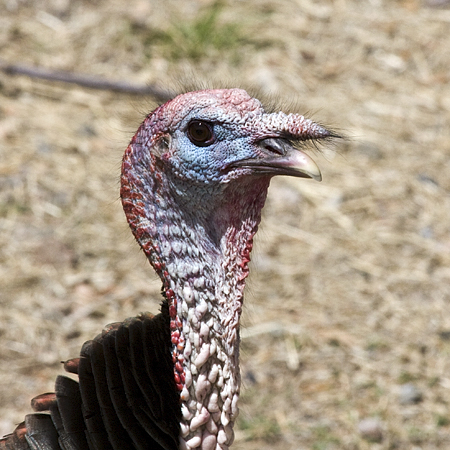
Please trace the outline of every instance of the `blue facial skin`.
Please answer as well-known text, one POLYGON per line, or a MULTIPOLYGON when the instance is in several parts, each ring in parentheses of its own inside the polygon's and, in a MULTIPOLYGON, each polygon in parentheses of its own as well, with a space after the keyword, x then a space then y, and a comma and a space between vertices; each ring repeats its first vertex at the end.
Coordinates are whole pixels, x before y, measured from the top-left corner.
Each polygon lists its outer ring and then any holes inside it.
POLYGON ((170 157, 168 161, 177 176, 186 180, 207 184, 211 184, 229 181, 230 177, 227 173, 227 167, 231 164, 239 161, 260 157, 261 150, 250 130, 244 126, 248 120, 265 113, 261 106, 258 112, 252 111, 245 114, 233 108, 226 111, 221 108, 207 106, 203 108, 191 110, 171 133, 171 140, 169 148, 170 157), (212 134, 211 143, 207 145, 198 145, 189 138, 189 126, 194 121, 199 121, 210 127, 212 134))
POLYGON ((213 184, 228 181, 225 169, 232 163, 257 157, 262 153, 258 150, 258 146, 254 144, 249 136, 240 136, 219 124, 215 124, 212 128, 215 139, 209 146, 198 146, 191 142, 186 131, 182 130, 174 131, 171 147, 177 148, 177 152, 171 156, 170 163, 175 173, 181 178, 195 182, 207 184, 213 184))

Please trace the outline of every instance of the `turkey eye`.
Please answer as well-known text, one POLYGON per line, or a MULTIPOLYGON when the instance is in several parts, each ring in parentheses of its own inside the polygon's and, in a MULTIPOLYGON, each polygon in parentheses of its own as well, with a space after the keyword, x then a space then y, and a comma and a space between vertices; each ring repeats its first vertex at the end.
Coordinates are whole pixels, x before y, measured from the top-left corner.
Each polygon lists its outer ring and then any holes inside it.
POLYGON ((190 122, 188 126, 188 137, 192 143, 198 146, 205 146, 209 145, 213 142, 214 138, 213 132, 211 127, 208 123, 200 121, 195 120, 190 122))

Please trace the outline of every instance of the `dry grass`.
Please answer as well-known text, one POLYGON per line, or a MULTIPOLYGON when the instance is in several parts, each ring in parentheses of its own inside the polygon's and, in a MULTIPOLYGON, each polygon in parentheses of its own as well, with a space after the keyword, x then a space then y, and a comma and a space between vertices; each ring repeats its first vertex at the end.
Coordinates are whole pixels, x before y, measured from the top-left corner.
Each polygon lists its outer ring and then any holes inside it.
MULTIPOLYGON (((166 81, 194 72, 208 78, 232 80, 287 99, 297 98, 300 112, 314 111, 314 118, 344 130, 353 139, 340 145, 338 155, 332 161, 316 156, 325 176, 322 183, 280 178, 273 183, 255 253, 244 318, 242 364, 245 385, 235 449, 378 449, 447 449, 450 445, 450 76, 450 9, 436 9, 416 0, 255 1, 223 2, 211 31, 202 27, 200 18, 209 17, 211 1, 98 0, 93 2, 3 0, 0 4, 0 54, 5 60, 100 75, 113 79, 174 85, 166 81), (369 442, 358 433, 358 422, 367 417, 378 417, 383 435, 380 442, 369 442), (401 404, 399 396, 402 384, 413 383, 424 395, 421 402, 401 404), (230 47, 223 43, 229 35, 230 47)), ((147 100, 0 75, 0 434, 10 431, 29 409, 30 397, 52 389, 53 379, 61 370, 59 361, 77 355, 82 342, 94 336, 104 324, 131 316, 142 310, 157 311, 160 287, 127 229, 117 197, 120 156, 142 116, 152 106, 147 100)))

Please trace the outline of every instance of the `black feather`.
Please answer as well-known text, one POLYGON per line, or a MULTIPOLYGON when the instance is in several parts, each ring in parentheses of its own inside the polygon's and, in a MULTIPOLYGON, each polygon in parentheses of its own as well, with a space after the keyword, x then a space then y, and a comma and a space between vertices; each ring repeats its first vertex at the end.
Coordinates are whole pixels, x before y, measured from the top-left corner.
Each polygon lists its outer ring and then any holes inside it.
POLYGON ((103 340, 103 344, 107 383, 112 402, 114 406, 117 415, 123 428, 127 431, 129 437, 137 450, 144 450, 148 449, 147 441, 148 436, 134 416, 130 411, 127 400, 125 389, 119 368, 119 363, 116 351, 116 333, 108 333, 103 340))
POLYGON ((51 418, 49 414, 41 414, 37 413, 35 414, 30 414, 25 417, 25 426, 27 431, 25 437, 29 445, 32 450, 59 450, 60 448, 58 441, 58 434, 51 418))
POLYGON ((145 367, 152 384, 158 394, 157 400, 160 404, 162 415, 162 419, 159 425, 165 432, 171 436, 176 438, 176 445, 178 445, 178 437, 180 432, 181 410, 179 393, 177 390, 174 378, 174 367, 170 353, 171 344, 170 337, 170 319, 167 301, 161 305, 161 313, 152 319, 146 319, 143 323, 143 335, 142 339, 144 345, 145 367))
POLYGON ((4 437, 4 438, 0 439, 0 450, 30 450, 30 446, 29 446, 25 436, 26 432, 26 427, 24 422, 21 422, 16 428, 13 433, 4 437))
POLYGON ((70 378, 63 376, 58 376, 55 385, 55 390, 58 408, 62 422, 63 428, 68 437, 67 441, 71 441, 73 447, 80 450, 88 448, 88 444, 85 433, 85 426, 81 406, 81 397, 79 385, 77 382, 70 378))
POLYGON ((78 450, 75 444, 72 439, 65 430, 57 402, 56 402, 50 406, 50 412, 52 420, 56 430, 59 437, 58 441, 60 447, 64 450, 78 450))
POLYGON ((83 415, 87 430, 89 440, 92 445, 91 450, 111 450, 112 448, 107 435, 101 415, 100 405, 97 398, 96 391, 95 380, 92 372, 91 357, 92 347, 99 344, 94 341, 87 341, 83 346, 79 356, 81 356, 78 369, 81 396, 83 407, 83 415))
POLYGON ((34 398, 33 407, 39 410, 49 410, 50 414, 32 414, 27 416, 25 423, 16 428, 15 432, 0 440, 0 450, 123 450, 127 449, 146 450, 178 450, 181 414, 180 401, 174 378, 174 369, 171 355, 170 322, 167 301, 162 304, 160 315, 154 316, 146 314, 107 326, 94 340, 86 342, 81 349, 80 357, 66 362, 65 368, 78 375, 79 383, 68 377, 60 376, 56 379, 55 394, 44 394, 34 398))
POLYGON ((95 382, 95 387, 103 421, 108 438, 111 445, 115 450, 121 450, 132 447, 132 443, 126 431, 123 427, 117 415, 109 392, 106 371, 106 366, 103 343, 107 335, 103 335, 94 341, 92 346, 91 357, 91 364, 92 372, 95 382))
POLYGON ((120 371, 124 386, 127 400, 131 412, 148 435, 147 442, 152 444, 152 448, 156 450, 165 450, 158 442, 160 433, 155 423, 151 410, 142 393, 136 380, 136 374, 132 367, 131 352, 129 334, 129 326, 132 326, 133 318, 129 321, 124 322, 124 326, 120 327, 116 333, 116 351, 119 363, 120 371))

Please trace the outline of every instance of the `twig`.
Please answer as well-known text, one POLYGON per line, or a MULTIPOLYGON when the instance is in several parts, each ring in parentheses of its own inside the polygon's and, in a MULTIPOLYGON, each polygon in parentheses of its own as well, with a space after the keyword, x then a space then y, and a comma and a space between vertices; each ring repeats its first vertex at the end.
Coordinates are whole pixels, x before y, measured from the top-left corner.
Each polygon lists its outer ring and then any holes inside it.
POLYGON ((80 86, 92 89, 110 90, 117 92, 122 92, 134 95, 152 96, 155 100, 165 102, 174 96, 171 92, 161 89, 153 85, 137 85, 122 81, 110 81, 102 78, 89 75, 78 74, 65 71, 53 71, 39 67, 27 66, 19 64, 8 64, 0 59, 0 71, 10 75, 24 75, 33 78, 37 78, 52 81, 76 84, 80 86))
POLYGON ((426 2, 425 2, 427 6, 432 7, 438 8, 441 7, 448 5, 450 2, 450 0, 426 0, 426 2))

